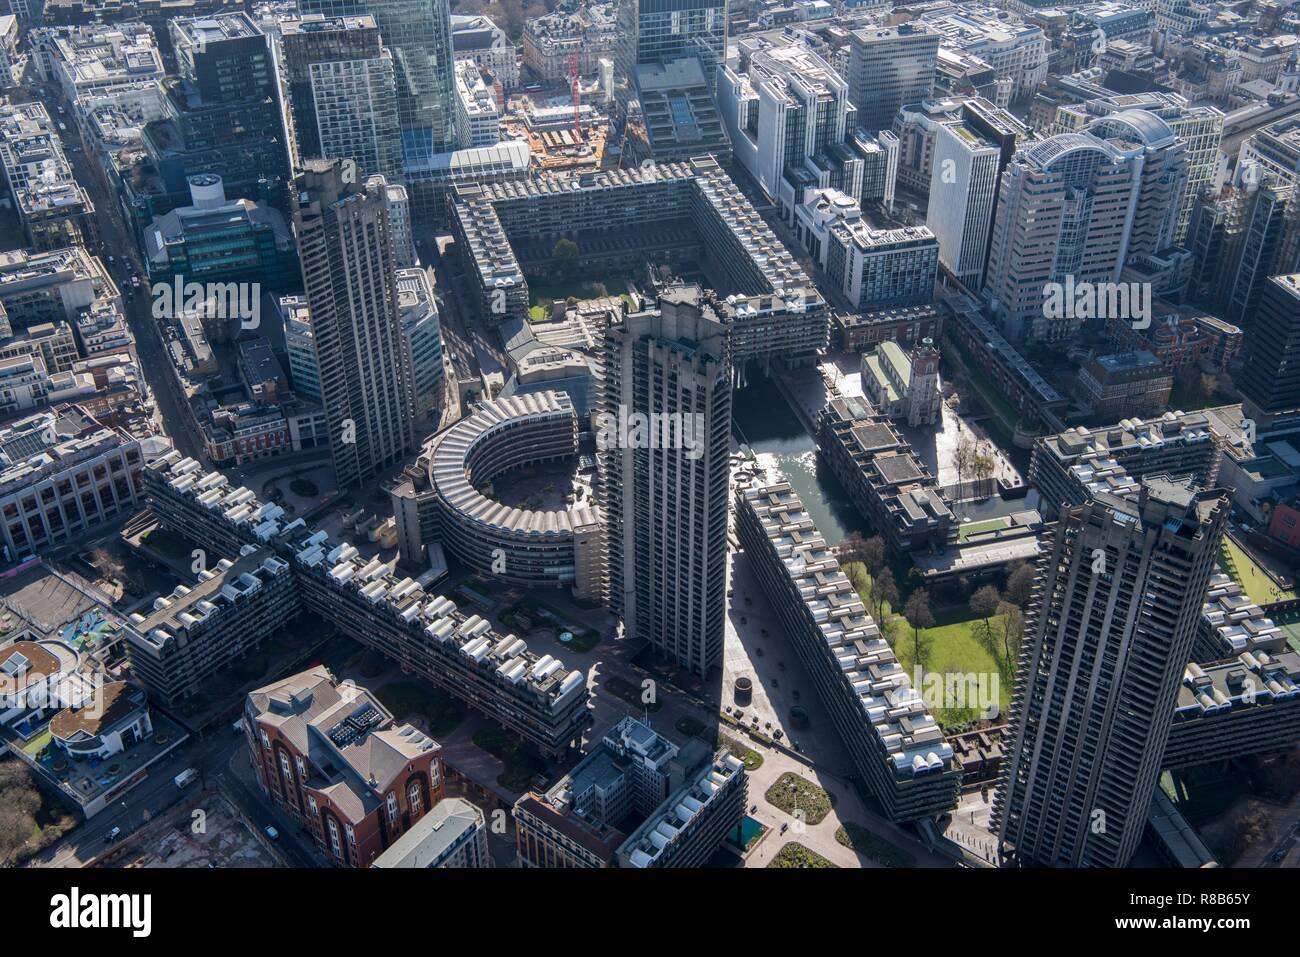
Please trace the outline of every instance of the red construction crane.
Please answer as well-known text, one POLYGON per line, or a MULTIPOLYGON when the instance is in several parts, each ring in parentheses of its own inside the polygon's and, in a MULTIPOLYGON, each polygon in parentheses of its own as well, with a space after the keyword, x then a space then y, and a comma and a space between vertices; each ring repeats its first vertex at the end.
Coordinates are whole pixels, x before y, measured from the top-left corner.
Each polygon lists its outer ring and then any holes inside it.
POLYGON ((569 78, 571 83, 574 115, 574 130, 578 139, 582 140, 582 131, 580 115, 580 101, 581 97, 580 88, 579 70, 580 40, 579 45, 571 55, 569 63, 569 78))

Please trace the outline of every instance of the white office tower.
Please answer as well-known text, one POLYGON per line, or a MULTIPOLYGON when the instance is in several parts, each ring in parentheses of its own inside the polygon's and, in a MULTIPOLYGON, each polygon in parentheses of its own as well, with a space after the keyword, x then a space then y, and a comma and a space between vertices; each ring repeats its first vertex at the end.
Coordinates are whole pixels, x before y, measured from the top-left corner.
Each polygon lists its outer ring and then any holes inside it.
POLYGON ((402 333, 403 358, 412 386, 416 420, 427 420, 441 408, 444 376, 442 339, 439 313, 428 271, 418 268, 399 270, 396 275, 399 311, 402 333))
POLYGON ((629 315, 607 330, 598 408, 592 419, 597 430, 600 504, 607 519, 609 606, 622 619, 627 639, 648 641, 657 652, 702 677, 722 659, 724 629, 731 393, 731 368, 727 330, 697 286, 674 288, 662 294, 656 310, 629 315))
POLYGON ((717 93, 718 105, 732 143, 733 156, 759 184, 768 198, 778 203, 788 223, 808 188, 833 188, 861 201, 864 162, 847 143, 849 114, 848 85, 821 57, 800 43, 775 44, 760 36, 737 41, 737 53, 722 70, 717 93))
POLYGON ((927 223, 939 243, 939 258, 943 268, 972 290, 978 290, 981 286, 995 211, 1001 150, 998 144, 963 121, 938 127, 935 139, 927 223))
POLYGON ((500 112, 494 94, 485 81, 478 66, 472 61, 457 61, 455 69, 457 132, 461 148, 470 148, 496 145, 500 140, 500 112))
POLYGON ((294 224, 319 371, 322 402, 328 425, 331 452, 338 488, 356 485, 402 461, 413 444, 413 396, 403 352, 386 184, 380 176, 361 184, 349 182, 339 161, 308 160, 294 182, 294 224))
POLYGON ((1025 342, 1062 341, 1075 336, 1085 320, 1072 309, 1050 317, 1045 306, 1056 284, 1064 284, 1069 277, 1077 283, 1117 282, 1127 254, 1142 158, 1086 133, 1055 135, 1015 154, 1003 174, 984 289, 1009 340, 1025 342))
POLYGON ((414 244, 411 218, 409 194, 405 186, 398 184, 388 184, 385 189, 385 196, 389 209, 389 224, 394 250, 395 263, 398 269, 407 269, 418 265, 418 258, 414 244))
POLYGON ((1174 243, 1184 244, 1196 198, 1218 178, 1224 114, 1213 105, 1193 105, 1180 94, 1165 92, 1149 92, 1094 98, 1078 104, 1058 108, 1056 121, 1046 133, 1081 131, 1097 117, 1137 110, 1147 111, 1157 115, 1182 142, 1188 158, 1188 173, 1179 207, 1179 219, 1174 236, 1174 243))
POLYGON ((1113 113, 1095 121, 1087 127, 1088 132, 1133 155, 1141 161, 1139 192, 1135 206, 1127 256, 1130 261, 1152 256, 1174 245, 1180 220, 1181 204, 1189 171, 1187 153, 1184 143, 1161 117, 1144 109, 1113 113))
POLYGON ((1159 476, 1147 479, 1131 496, 1100 492, 1085 504, 1067 509, 1057 523, 1049 555, 1040 561, 1036 596, 1026 620, 1027 637, 1018 666, 1008 745, 991 818, 1005 859, 1023 866, 1126 867, 1142 835, 1160 771, 1180 685, 1191 651, 1230 504, 1224 489, 1205 491, 1159 476))

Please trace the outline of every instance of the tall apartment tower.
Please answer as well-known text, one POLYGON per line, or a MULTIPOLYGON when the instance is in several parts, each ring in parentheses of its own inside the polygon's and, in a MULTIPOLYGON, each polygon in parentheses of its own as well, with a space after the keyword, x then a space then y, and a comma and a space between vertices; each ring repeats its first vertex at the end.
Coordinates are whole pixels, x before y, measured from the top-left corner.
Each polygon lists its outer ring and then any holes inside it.
POLYGON ((1083 505, 1067 509, 1059 519, 1049 555, 1040 564, 1036 598, 1027 620, 1027 639, 1020 659, 1010 718, 1012 739, 993 804, 993 823, 1005 859, 1025 866, 1124 867, 1140 840, 1160 770, 1179 685, 1190 653, 1229 508, 1228 493, 1148 477, 1130 498, 1103 492, 1083 505))
POLYGON ((1085 319, 1072 314, 1050 318, 1044 309, 1048 283, 1063 283, 1070 276, 1077 282, 1117 282, 1127 255, 1141 168, 1140 157, 1086 132, 1055 135, 1017 153, 1003 172, 984 291, 993 299, 1006 336, 1015 341, 1061 341, 1075 336, 1085 319))
POLYGON ((1244 414, 1255 421, 1258 432, 1267 431, 1284 422, 1300 424, 1300 273, 1271 277, 1264 285, 1257 310, 1246 330, 1247 368, 1240 380, 1244 414))
POLYGON ((297 157, 352 160, 356 165, 358 181, 377 173, 391 182, 401 182, 403 169, 394 64, 391 54, 383 46, 377 25, 371 16, 326 17, 316 14, 283 20, 280 24, 281 61, 288 87, 297 157))
POLYGON ((933 95, 940 35, 916 24, 902 24, 892 27, 872 27, 851 31, 850 37, 848 68, 849 98, 858 108, 857 123, 863 129, 874 134, 890 128, 901 105, 926 101, 933 95))
POLYGON ((609 605, 622 619, 627 638, 648 640, 657 651, 701 677, 721 659, 724 627, 731 391, 731 365, 727 329, 693 285, 664 292, 656 310, 629 315, 607 331, 599 409, 607 428, 616 427, 619 434, 608 439, 598 433, 601 505, 607 518, 609 605))
POLYGON ((307 160, 295 181, 294 224, 319 371, 321 397, 329 429, 330 446, 338 488, 350 487, 400 462, 413 445, 413 390, 404 357, 394 253, 384 179, 376 176, 361 184, 350 182, 341 161, 307 160))
POLYGON ((939 244, 939 259, 944 268, 969 288, 980 289, 996 205, 1002 152, 998 143, 983 134, 972 125, 963 121, 941 126, 936 130, 930 190, 931 201, 927 221, 939 244))
POLYGON ((405 166, 409 171, 427 168, 433 156, 456 149, 454 59, 451 35, 449 0, 298 0, 301 14, 320 13, 329 17, 368 14, 374 18, 385 46, 391 51, 396 75, 397 105, 405 166))

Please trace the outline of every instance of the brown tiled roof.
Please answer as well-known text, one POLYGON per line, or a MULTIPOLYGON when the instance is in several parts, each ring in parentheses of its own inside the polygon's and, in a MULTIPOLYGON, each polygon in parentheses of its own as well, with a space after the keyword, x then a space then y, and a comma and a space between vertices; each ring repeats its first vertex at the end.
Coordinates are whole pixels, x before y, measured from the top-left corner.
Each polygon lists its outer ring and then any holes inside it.
POLYGON ((130 693, 132 687, 124 681, 105 683, 87 706, 80 709, 67 708, 55 715, 49 726, 52 735, 62 740, 70 740, 79 730, 93 737, 127 716, 137 705, 130 693))

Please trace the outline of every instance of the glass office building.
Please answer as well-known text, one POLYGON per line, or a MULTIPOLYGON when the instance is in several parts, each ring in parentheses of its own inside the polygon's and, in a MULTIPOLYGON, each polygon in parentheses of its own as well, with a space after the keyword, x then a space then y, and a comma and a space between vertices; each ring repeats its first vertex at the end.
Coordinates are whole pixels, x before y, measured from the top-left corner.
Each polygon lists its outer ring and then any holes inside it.
POLYGON ((384 44, 391 51, 396 75, 398 113, 405 167, 408 172, 429 168, 435 155, 455 149, 454 110, 454 66, 448 0, 298 0, 301 13, 320 13, 330 16, 368 14, 374 17, 384 44))

